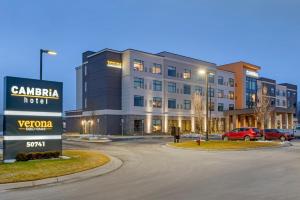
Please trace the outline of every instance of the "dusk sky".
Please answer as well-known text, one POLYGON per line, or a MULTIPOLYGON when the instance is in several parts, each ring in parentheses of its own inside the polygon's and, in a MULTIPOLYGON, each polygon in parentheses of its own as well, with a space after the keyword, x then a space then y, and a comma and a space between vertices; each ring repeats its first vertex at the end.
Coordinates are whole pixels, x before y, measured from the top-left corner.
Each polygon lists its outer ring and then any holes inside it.
POLYGON ((106 48, 121 50, 132 48, 154 53, 162 51, 168 51, 212 62, 219 65, 242 60, 262 67, 261 76, 275 79, 279 82, 287 82, 300 85, 300 68, 299 64, 300 52, 300 0, 294 0, 163 0, 111 0, 107 1, 95 0, 68 0, 34 1, 0 0, 0 102, 2 111, 3 76, 16 76, 32 78, 39 78, 39 48, 52 49, 58 52, 57 56, 44 56, 44 79, 64 82, 64 106, 66 110, 75 108, 75 67, 81 64, 81 53, 87 50, 97 51, 106 48))

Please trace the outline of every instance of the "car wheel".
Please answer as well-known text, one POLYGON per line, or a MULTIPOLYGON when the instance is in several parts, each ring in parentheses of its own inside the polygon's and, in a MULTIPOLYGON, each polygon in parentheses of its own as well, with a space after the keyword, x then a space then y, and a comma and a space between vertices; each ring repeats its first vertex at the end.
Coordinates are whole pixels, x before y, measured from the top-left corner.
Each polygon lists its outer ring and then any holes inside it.
POLYGON ((283 142, 287 139, 283 136, 280 137, 281 142, 283 142))
POLYGON ((250 141, 251 138, 249 136, 245 136, 244 139, 244 141, 250 141))
POLYGON ((227 136, 226 135, 223 139, 223 141, 228 141, 229 140, 227 136))

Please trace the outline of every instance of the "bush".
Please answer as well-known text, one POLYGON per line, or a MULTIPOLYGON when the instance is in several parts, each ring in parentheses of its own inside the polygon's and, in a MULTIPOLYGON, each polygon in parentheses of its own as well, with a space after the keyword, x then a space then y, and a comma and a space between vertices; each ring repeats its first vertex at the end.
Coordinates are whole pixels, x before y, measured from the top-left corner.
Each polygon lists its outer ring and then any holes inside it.
POLYGON ((51 151, 47 152, 40 152, 24 153, 18 153, 16 157, 16 160, 19 161, 25 161, 32 160, 43 159, 58 158, 60 156, 60 152, 56 151, 51 151))

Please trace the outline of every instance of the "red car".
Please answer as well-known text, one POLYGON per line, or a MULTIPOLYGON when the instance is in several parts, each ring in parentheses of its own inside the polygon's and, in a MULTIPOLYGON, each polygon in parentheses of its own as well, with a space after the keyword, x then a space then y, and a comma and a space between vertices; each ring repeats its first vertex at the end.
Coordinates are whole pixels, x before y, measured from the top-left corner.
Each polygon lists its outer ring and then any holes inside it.
POLYGON ((265 129, 264 132, 264 139, 267 140, 272 140, 276 139, 276 140, 278 139, 282 141, 282 142, 287 140, 288 141, 292 140, 293 138, 294 140, 294 135, 293 133, 289 133, 287 130, 279 129, 265 129))
POLYGON ((225 141, 232 140, 246 140, 244 141, 256 140, 260 138, 261 138, 260 130, 256 128, 252 128, 250 127, 248 128, 237 128, 233 130, 222 135, 222 139, 225 141))

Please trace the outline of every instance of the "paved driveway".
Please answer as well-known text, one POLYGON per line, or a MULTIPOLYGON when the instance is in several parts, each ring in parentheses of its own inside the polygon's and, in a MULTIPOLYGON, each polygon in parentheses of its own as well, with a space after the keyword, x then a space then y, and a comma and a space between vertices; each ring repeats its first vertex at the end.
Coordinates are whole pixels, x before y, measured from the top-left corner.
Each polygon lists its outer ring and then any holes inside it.
POLYGON ((117 157, 123 160, 124 164, 122 168, 109 174, 87 180, 71 183, 51 186, 47 186, 11 191, 0 194, 1 200, 11 199, 34 200, 32 199, 54 200, 58 199, 83 200, 158 200, 162 199, 173 200, 219 200, 295 200, 300 199, 300 144, 287 148, 245 151, 213 152, 173 149, 165 147, 155 141, 140 142, 127 142, 107 144, 65 143, 65 147, 99 149, 117 157))

